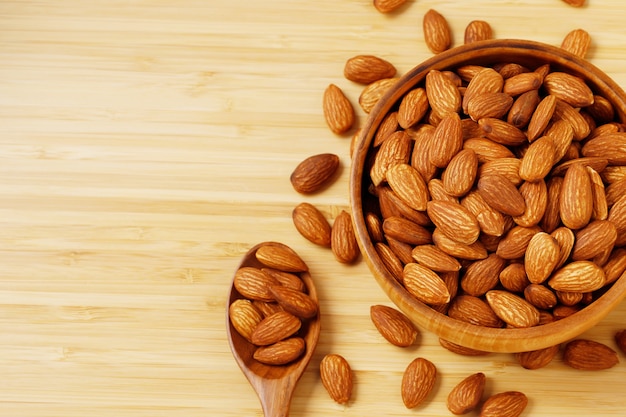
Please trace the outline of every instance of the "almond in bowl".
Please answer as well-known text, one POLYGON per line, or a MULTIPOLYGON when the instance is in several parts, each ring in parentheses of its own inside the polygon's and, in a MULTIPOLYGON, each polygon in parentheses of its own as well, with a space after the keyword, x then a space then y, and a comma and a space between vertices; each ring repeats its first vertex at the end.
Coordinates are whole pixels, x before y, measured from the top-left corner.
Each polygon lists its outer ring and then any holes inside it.
POLYGON ((371 272, 388 296, 414 323, 437 334, 441 339, 472 349, 490 352, 519 352, 541 350, 574 338, 601 321, 626 295, 626 250, 626 195, 622 173, 626 174, 626 94, 609 76, 570 50, 526 40, 482 40, 447 50, 422 63, 397 80, 372 107, 353 152, 350 186, 351 208, 358 244, 371 272), (385 121, 401 112, 421 116, 408 118, 393 131, 385 131, 385 121), (411 111, 419 94, 420 111, 411 111), (371 224, 381 224, 383 229, 372 230, 371 224))

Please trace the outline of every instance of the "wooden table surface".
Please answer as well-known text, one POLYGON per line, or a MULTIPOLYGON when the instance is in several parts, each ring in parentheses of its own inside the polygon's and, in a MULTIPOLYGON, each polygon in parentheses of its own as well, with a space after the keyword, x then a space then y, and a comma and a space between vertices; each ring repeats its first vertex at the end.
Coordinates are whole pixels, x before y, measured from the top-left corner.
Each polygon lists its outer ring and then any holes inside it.
MULTIPOLYGON (((291 416, 450 416, 444 404, 448 392, 462 377, 481 370, 488 376, 487 394, 520 389, 531 399, 524 416, 622 416, 626 411, 626 355, 619 366, 604 372, 581 372, 565 367, 559 358, 542 370, 526 371, 505 353, 470 359, 441 349, 434 335, 423 331, 418 343, 408 350, 394 347, 381 338, 368 318, 371 304, 391 304, 362 262, 350 267, 337 263, 329 250, 316 247, 297 234, 290 217, 293 207, 304 200, 319 206, 330 220, 348 206, 349 136, 334 136, 323 122, 321 95, 328 83, 337 83, 356 104, 361 87, 342 78, 343 65, 349 57, 364 53, 385 57, 403 73, 431 55, 423 41, 420 19, 429 8, 436 8, 451 22, 455 45, 461 44, 465 25, 476 18, 490 22, 497 37, 529 39, 558 45, 569 30, 583 27, 594 37, 589 59, 626 87, 626 3, 613 0, 588 0, 588 7, 576 9, 559 0, 459 1, 411 0, 398 14, 381 15, 368 0, 209 0, 92 0, 7 0, 0 2, 0 413, 6 417, 142 416, 261 416, 259 402, 231 355, 225 332, 225 304, 231 278, 243 254, 256 243, 272 239, 291 245, 309 265, 321 296, 322 332, 316 353, 294 395, 291 416), (291 188, 288 174, 306 156, 329 151, 341 156, 342 171, 336 182, 322 193, 304 198, 291 188), (400 397, 400 380, 407 363, 421 355, 438 365, 440 379, 427 403, 415 410, 405 410, 400 397), (354 396, 346 407, 330 401, 319 379, 319 360, 330 351, 346 356, 356 374, 354 396)), ((614 346, 613 332, 626 327, 624 303, 585 336, 614 346)), ((359 124, 366 117, 359 109, 359 124)))

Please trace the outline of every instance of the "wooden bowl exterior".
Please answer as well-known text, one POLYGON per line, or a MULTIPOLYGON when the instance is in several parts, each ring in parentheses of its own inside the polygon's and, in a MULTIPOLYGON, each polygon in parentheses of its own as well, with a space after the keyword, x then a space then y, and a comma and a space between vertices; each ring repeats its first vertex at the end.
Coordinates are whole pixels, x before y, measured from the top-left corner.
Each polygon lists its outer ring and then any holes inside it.
POLYGON ((442 70, 469 64, 488 65, 500 62, 515 62, 534 67, 546 63, 550 64, 552 70, 560 70, 575 74, 585 79, 595 92, 610 100, 614 106, 618 117, 623 123, 626 119, 626 94, 612 79, 592 64, 557 47, 526 40, 489 40, 457 47, 439 54, 422 63, 403 76, 397 84, 390 89, 370 113, 362 129, 360 137, 354 151, 350 176, 350 202, 357 240, 365 260, 378 283, 390 299, 411 319, 419 326, 428 330, 447 340, 470 348, 492 352, 518 352, 535 350, 555 345, 578 336, 595 325, 623 300, 626 295, 626 274, 622 275, 605 293, 590 305, 569 317, 544 325, 523 329, 489 328, 473 325, 456 320, 438 312, 414 298, 386 269, 376 251, 370 238, 365 224, 363 207, 368 189, 363 189, 364 168, 373 137, 384 117, 402 96, 423 80, 431 69, 442 70))

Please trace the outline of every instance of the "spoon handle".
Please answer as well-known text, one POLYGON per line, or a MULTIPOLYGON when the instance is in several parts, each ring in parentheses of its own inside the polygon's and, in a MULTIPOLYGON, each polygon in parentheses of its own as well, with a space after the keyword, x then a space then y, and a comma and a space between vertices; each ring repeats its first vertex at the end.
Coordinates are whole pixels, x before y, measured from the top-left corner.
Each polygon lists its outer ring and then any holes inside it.
POLYGON ((290 405, 295 386, 292 376, 291 375, 286 377, 286 379, 266 380, 264 384, 259 388, 258 393, 262 406, 265 417, 288 417, 290 405))

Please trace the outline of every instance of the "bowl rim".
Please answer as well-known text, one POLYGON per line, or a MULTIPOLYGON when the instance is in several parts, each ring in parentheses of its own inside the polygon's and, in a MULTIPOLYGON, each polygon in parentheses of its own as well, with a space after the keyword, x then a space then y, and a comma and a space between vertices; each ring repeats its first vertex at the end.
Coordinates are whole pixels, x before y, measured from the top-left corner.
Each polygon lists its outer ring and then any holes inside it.
POLYGON ((626 95, 619 85, 605 73, 588 61, 558 47, 535 41, 512 39, 494 39, 458 46, 431 57, 407 72, 379 100, 367 117, 355 145, 350 173, 350 206, 356 237, 364 259, 379 285, 395 305, 418 325, 451 342, 470 348, 488 352, 519 352, 536 350, 556 345, 576 337, 597 324, 626 297, 626 271, 596 300, 584 308, 568 317, 547 324, 526 328, 489 328, 459 321, 437 311, 413 297, 389 272, 383 265, 368 232, 364 217, 362 180, 365 162, 376 130, 389 110, 397 103, 399 98, 424 79, 427 72, 432 69, 442 70, 472 63, 485 62, 496 63, 502 59, 492 58, 497 49, 498 57, 509 56, 523 57, 529 61, 537 54, 542 55, 552 66, 561 67, 584 78, 603 94, 620 111, 619 118, 626 119, 626 95))

